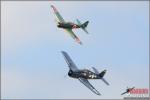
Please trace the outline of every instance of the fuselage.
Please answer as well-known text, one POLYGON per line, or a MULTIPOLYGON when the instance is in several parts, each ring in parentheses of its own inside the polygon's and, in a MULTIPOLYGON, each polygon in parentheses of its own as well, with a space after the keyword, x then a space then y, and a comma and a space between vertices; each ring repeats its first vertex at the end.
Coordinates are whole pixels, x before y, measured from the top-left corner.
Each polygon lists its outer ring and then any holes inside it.
POLYGON ((135 88, 133 87, 134 88, 129 88, 125 91, 129 92, 133 90, 135 88))
POLYGON ((80 70, 76 72, 74 72, 70 70, 69 69, 68 76, 69 76, 73 78, 79 78, 92 79, 101 79, 101 77, 97 74, 96 74, 93 72, 89 70, 85 69, 84 70, 80 70))
POLYGON ((61 23, 59 21, 57 27, 67 29, 73 29, 80 28, 80 26, 71 22, 65 22, 61 23))

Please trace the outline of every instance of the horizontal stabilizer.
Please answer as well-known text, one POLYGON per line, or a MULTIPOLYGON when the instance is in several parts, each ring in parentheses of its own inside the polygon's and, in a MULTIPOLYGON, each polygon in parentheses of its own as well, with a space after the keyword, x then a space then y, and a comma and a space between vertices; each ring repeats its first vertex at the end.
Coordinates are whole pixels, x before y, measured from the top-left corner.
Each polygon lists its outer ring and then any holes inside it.
POLYGON ((84 32, 88 34, 88 32, 86 28, 89 22, 90 21, 86 21, 86 22, 82 24, 78 19, 76 20, 78 24, 82 29, 84 32))
POLYGON ((92 67, 92 68, 96 74, 99 74, 99 72, 96 68, 92 67))
POLYGON ((106 84, 109 85, 109 83, 103 78, 100 79, 106 84))

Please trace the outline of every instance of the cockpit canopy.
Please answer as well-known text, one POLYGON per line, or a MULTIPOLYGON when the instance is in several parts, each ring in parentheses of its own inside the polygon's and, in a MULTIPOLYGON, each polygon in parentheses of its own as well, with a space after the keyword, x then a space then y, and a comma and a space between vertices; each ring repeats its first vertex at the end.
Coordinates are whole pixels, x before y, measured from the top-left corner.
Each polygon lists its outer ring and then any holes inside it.
POLYGON ((87 69, 82 69, 82 72, 89 72, 89 70, 87 69))

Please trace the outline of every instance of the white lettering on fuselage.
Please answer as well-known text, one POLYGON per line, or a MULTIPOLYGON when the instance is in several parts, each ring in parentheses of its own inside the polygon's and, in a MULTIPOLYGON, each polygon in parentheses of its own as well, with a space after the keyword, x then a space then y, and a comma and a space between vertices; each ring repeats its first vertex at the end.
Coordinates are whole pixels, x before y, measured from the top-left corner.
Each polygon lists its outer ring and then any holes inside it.
POLYGON ((97 76, 93 74, 88 76, 91 78, 96 78, 97 76))

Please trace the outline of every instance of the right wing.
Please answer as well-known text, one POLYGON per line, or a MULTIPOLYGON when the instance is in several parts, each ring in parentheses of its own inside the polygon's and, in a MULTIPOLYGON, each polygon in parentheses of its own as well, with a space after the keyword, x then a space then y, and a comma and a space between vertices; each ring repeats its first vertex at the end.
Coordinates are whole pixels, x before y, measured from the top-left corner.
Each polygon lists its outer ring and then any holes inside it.
POLYGON ((83 78, 78 78, 81 83, 82 83, 94 93, 98 95, 101 95, 89 82, 87 79, 83 78))
POLYGON ((64 22, 65 22, 65 21, 62 16, 61 16, 56 8, 52 5, 51 6, 54 11, 54 13, 59 22, 62 22, 60 23, 64 22))
POLYGON ((77 43, 82 44, 82 42, 80 40, 74 33, 71 29, 65 29, 70 35, 77 43))
POLYGON ((67 63, 69 68, 73 71, 78 71, 78 69, 74 63, 69 56, 65 51, 61 51, 66 61, 66 63, 67 63))

